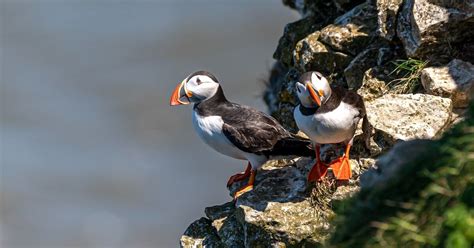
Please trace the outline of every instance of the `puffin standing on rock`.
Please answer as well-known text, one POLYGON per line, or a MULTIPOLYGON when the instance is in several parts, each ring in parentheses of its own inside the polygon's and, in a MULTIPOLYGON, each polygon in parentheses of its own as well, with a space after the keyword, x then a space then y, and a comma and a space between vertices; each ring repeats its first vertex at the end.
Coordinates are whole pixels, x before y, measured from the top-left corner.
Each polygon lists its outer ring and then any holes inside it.
POLYGON ((353 141, 354 135, 360 120, 363 119, 362 125, 362 129, 364 137, 365 147, 369 150, 371 127, 366 114, 366 111, 362 97, 356 93, 340 87, 331 87, 325 77, 320 72, 310 71, 301 75, 296 85, 297 94, 301 104, 294 108, 294 118, 299 129, 307 135, 313 143, 316 156, 316 163, 312 168, 308 176, 308 182, 313 182, 321 180, 326 174, 329 167, 331 167, 337 180, 349 180, 352 176, 349 158, 349 154, 353 141), (320 144, 334 144, 336 143, 344 143, 346 147, 344 155, 327 165, 322 162, 320 158, 320 144))
POLYGON ((199 71, 191 74, 178 84, 171 96, 170 105, 182 105, 194 103, 193 112, 193 126, 202 140, 215 150, 223 154, 234 158, 248 161, 246 171, 230 177, 227 184, 228 187, 235 182, 249 178, 247 185, 237 191, 234 196, 234 200, 244 193, 253 189, 257 169, 261 167, 271 156, 295 155, 300 156, 313 156, 311 141, 297 137, 286 130, 272 117, 255 109, 227 101, 223 91, 216 77, 207 71, 199 71))

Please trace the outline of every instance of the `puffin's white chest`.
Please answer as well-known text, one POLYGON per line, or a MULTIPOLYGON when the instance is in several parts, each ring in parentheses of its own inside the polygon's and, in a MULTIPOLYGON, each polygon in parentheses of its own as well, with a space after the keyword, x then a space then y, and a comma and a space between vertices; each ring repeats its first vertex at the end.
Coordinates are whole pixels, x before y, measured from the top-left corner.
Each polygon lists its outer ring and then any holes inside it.
POLYGON ((297 125, 301 131, 302 131, 314 142, 322 144, 338 143, 350 140, 352 137, 359 121, 357 109, 343 102, 337 107, 337 108, 330 112, 305 116, 299 111, 299 106, 294 109, 294 117, 297 125))
POLYGON ((222 131, 222 129, 224 122, 220 116, 200 116, 197 112, 193 111, 193 125, 200 138, 207 144, 215 150, 225 155, 233 157, 239 159, 245 159, 243 152, 234 146, 225 136, 222 131))

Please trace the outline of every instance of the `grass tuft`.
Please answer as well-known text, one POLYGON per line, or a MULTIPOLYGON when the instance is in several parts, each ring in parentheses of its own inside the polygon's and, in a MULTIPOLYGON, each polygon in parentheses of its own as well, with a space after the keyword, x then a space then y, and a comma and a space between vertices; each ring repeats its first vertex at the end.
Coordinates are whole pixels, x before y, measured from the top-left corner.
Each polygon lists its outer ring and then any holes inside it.
POLYGON ((395 75, 400 77, 388 83, 387 85, 390 89, 389 91, 397 94, 401 94, 414 93, 419 87, 421 83, 420 78, 421 72, 427 65, 428 61, 423 61, 410 58, 405 60, 398 60, 391 62, 397 67, 388 75, 395 75))

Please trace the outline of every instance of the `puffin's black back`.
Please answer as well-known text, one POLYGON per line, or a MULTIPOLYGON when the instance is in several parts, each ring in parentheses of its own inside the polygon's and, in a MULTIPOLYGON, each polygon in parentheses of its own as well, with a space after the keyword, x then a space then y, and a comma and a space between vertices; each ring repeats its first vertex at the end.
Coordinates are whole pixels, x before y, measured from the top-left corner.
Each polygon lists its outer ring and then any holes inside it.
POLYGON ((208 99, 194 105, 194 110, 201 116, 220 116, 224 122, 223 128, 223 132, 229 141, 233 143, 236 147, 245 152, 257 154, 262 154, 267 156, 274 155, 288 155, 311 156, 315 153, 311 149, 311 145, 310 141, 296 137, 285 129, 272 117, 264 113, 253 108, 235 103, 229 102, 226 98, 220 85, 214 96, 208 99))

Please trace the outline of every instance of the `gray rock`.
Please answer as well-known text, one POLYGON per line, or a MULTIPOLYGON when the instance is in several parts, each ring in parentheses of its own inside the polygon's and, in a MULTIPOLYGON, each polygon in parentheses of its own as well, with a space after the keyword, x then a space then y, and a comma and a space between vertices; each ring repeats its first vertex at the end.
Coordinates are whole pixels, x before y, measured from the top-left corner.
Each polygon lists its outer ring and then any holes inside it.
POLYGON ((323 28, 320 33, 320 41, 329 46, 336 51, 338 51, 355 56, 369 45, 375 33, 377 25, 377 21, 376 8, 367 2, 357 6, 343 15, 339 17, 331 24, 323 28))
POLYGON ((297 42, 313 32, 323 26, 317 18, 313 16, 309 16, 302 19, 292 23, 287 24, 285 27, 283 36, 280 39, 276 50, 272 57, 279 61, 286 66, 292 66, 292 54, 297 42))
POLYGON ((473 12, 474 10, 474 1, 472 0, 428 0, 430 3, 441 6, 447 8, 455 8, 464 11, 469 11, 473 12))
POLYGON ((354 90, 359 89, 362 85, 363 80, 364 76, 364 72, 370 68, 377 65, 378 47, 373 47, 368 49, 358 54, 344 70, 344 75, 349 89, 354 90))
POLYGON ((381 80, 376 71, 376 69, 372 68, 371 68, 364 73, 362 86, 357 90, 357 93, 363 97, 365 102, 366 101, 371 101, 377 98, 383 96, 387 91, 388 93, 389 88, 386 81, 382 80, 381 80))
POLYGON ((455 59, 445 66, 424 68, 421 74, 421 81, 424 88, 428 94, 430 94, 450 98, 453 102, 453 106, 456 108, 463 108, 468 106, 470 98, 469 94, 474 87, 474 66, 470 63, 455 59))
POLYGON ((377 31, 377 35, 387 40, 392 41, 396 35, 397 17, 398 12, 403 0, 376 0, 377 12, 377 25, 378 23, 377 31))
POLYGON ((351 9, 355 6, 365 1, 363 0, 325 0, 323 1, 319 0, 315 1, 293 0, 283 0, 283 4, 288 6, 296 10, 304 17, 311 15, 317 15, 322 16, 328 21, 332 21, 336 17, 351 9))
MULTIPOLYGON (((301 158, 293 160, 276 160, 270 161, 259 170, 253 190, 241 196, 236 202, 232 202, 219 206, 207 208, 205 212, 209 219, 203 218, 197 221, 190 226, 181 239, 182 247, 208 247, 210 241, 216 242, 212 245, 226 247, 312 247, 322 244, 329 234, 330 222, 334 215, 332 208, 342 200, 352 195, 358 190, 357 181, 358 175, 375 162, 365 159, 351 160, 354 172, 354 179, 347 185, 336 188, 334 184, 328 181, 313 188, 309 187, 306 182, 307 174, 314 163, 313 159, 305 158, 301 158)), ((231 194, 246 182, 233 185, 230 191, 231 194)))
POLYGON ((297 70, 293 68, 288 70, 283 66, 278 66, 279 62, 278 62, 272 71, 270 79, 270 87, 266 90, 264 99, 268 106, 271 114, 274 117, 287 129, 293 132, 297 132, 297 128, 293 118, 293 110, 297 103, 297 98, 294 87, 296 81, 297 81, 300 74, 297 70))
MULTIPOLYGON (((452 56, 452 44, 459 43, 471 39, 474 34, 474 28, 471 27, 474 20, 474 12, 470 8, 460 9, 458 5, 451 3, 456 1, 443 1, 443 6, 434 4, 428 0, 407 0, 404 3, 398 22, 397 33, 404 46, 406 53, 408 57, 415 57, 433 60, 437 60, 452 56)), ((467 6, 472 6, 472 2, 471 4, 467 6)))
POLYGON ((304 71, 314 70, 319 71, 327 75, 332 73, 335 71, 342 71, 349 64, 352 59, 352 57, 344 53, 335 51, 328 46, 319 41, 320 32, 316 32, 307 36, 303 39, 297 43, 293 53, 293 59, 295 68, 303 72, 304 71))
POLYGON ((397 51, 384 42, 378 42, 369 46, 368 48, 357 55, 344 70, 344 76, 346 80, 348 88, 353 90, 357 90, 362 86, 365 73, 370 68, 383 65, 397 56, 397 51))
POLYGON ((211 221, 205 218, 202 218, 192 223, 189 227, 188 227, 183 235, 180 239, 180 246, 186 248, 204 247, 211 248, 218 248, 223 247, 222 243, 221 243, 219 238, 215 229, 212 225, 211 221))
POLYGON ((207 207, 205 209, 205 213, 207 218, 213 221, 215 220, 224 218, 231 214, 231 213, 235 211, 235 205, 231 202, 225 204, 217 206, 207 207))
POLYGON ((407 164, 406 161, 411 161, 418 156, 419 153, 423 151, 427 148, 426 144, 431 141, 427 140, 411 140, 397 143, 390 151, 379 158, 375 164, 375 166, 369 169, 361 175, 360 184, 362 189, 366 189, 372 187, 379 187, 383 184, 388 181, 389 178, 398 174, 397 172, 402 166, 407 164))
POLYGON ((401 95, 393 94, 388 94, 371 101, 366 102, 366 107, 369 120, 375 129, 374 139, 384 151, 392 146, 399 140, 424 139, 428 139, 436 137, 447 128, 450 123, 452 107, 452 100, 436 96, 421 94, 405 94, 401 95))
MULTIPOLYGON (((246 236, 243 228, 239 221, 235 212, 233 212, 226 217, 221 219, 213 220, 212 224, 216 229, 221 243, 226 247, 245 247, 245 238, 246 236)), ((233 205, 233 201, 229 203, 233 205)))

